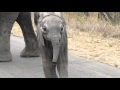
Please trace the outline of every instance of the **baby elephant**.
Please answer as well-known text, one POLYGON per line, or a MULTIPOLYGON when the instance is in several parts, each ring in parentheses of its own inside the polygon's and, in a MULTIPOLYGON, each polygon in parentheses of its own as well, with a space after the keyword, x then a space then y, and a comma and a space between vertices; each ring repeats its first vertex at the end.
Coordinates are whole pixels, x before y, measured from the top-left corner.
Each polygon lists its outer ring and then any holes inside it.
POLYGON ((33 15, 35 15, 35 22, 37 26, 37 37, 39 44, 40 49, 41 51, 43 66, 44 71, 46 79, 47 78, 59 78, 57 77, 64 78, 68 78, 68 43, 67 39, 66 24, 64 19, 61 13, 59 12, 50 13, 48 12, 43 12, 39 13, 37 12, 33 15), (58 69, 59 76, 57 76, 57 71, 58 69))

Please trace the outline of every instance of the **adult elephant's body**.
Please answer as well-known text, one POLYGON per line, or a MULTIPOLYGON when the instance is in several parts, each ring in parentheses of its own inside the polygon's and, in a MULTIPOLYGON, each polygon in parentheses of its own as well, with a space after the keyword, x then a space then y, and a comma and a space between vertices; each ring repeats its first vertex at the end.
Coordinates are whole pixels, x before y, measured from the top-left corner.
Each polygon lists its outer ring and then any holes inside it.
POLYGON ((24 36, 25 41, 25 45, 26 45, 24 50, 21 52, 21 56, 23 57, 38 56, 40 55, 38 49, 38 43, 33 29, 31 19, 31 13, 27 12, 0 12, 0 61, 10 61, 12 60, 12 56, 10 50, 10 36, 13 25, 15 21, 17 21, 21 28, 24 36))

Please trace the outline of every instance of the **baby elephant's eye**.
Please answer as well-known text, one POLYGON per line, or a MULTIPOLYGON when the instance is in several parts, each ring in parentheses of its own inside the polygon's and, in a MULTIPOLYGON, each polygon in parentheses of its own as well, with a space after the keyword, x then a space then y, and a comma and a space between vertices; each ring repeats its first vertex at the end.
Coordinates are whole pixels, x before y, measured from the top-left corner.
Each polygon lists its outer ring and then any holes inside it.
POLYGON ((42 32, 45 33, 47 33, 47 27, 45 26, 42 27, 42 32))
POLYGON ((61 27, 61 32, 64 32, 64 27, 61 27))

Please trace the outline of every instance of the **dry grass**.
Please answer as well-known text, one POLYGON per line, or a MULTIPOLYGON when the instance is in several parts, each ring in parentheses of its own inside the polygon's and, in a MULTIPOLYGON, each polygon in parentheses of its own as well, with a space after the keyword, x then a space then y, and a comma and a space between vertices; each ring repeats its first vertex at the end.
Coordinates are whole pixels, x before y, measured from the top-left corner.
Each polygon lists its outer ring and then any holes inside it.
POLYGON ((11 34, 14 36, 23 38, 23 35, 20 27, 15 21, 15 23, 12 30, 11 34))
POLYGON ((98 37, 98 33, 91 33, 91 34, 87 32, 81 32, 81 31, 73 35, 74 31, 70 30, 69 31, 68 36, 70 37, 68 38, 69 44, 69 52, 72 54, 83 57, 88 58, 92 60, 94 60, 104 63, 114 66, 120 67, 120 40, 112 38, 104 38, 99 35, 98 37))
POLYGON ((94 15, 89 18, 84 17, 86 16, 79 17, 77 14, 73 13, 68 13, 70 14, 65 14, 66 19, 68 27, 68 29, 72 29, 76 31, 76 30, 81 31, 88 32, 92 33, 90 32, 100 32, 103 36, 104 37, 110 37, 119 38, 120 34, 120 25, 116 25, 114 26, 109 22, 102 21, 98 20, 96 16, 94 15))
MULTIPOLYGON (((67 23, 68 39, 68 43, 69 53, 71 53, 78 56, 88 58, 92 60, 96 60, 96 61, 108 64, 119 68, 120 66, 120 42, 119 38, 120 34, 120 26, 118 25, 114 26, 111 24, 107 22, 103 21, 98 21, 95 16, 93 17, 87 18, 83 16, 84 17, 78 17, 75 13, 69 12, 71 13, 64 14, 67 23)), ((22 36, 21 31, 18 25, 15 22, 12 33, 13 35, 23 37, 23 34, 22 36)))
POLYGON ((71 13, 66 15, 65 15, 67 23, 68 36, 69 46, 69 52, 75 55, 76 55, 91 59, 91 60, 95 60, 99 62, 105 63, 116 67, 120 67, 120 39, 119 41, 120 33, 120 26, 118 25, 114 26, 110 23, 108 22, 96 20, 98 19, 95 17, 85 18, 87 17, 78 17, 75 13, 71 13))

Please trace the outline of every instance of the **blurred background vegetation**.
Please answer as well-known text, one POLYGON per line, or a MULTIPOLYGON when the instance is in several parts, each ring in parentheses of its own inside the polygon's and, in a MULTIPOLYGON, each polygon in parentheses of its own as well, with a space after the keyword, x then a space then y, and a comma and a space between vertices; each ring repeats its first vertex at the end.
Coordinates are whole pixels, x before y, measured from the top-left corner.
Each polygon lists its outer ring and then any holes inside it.
POLYGON ((95 31, 100 32, 103 36, 104 37, 110 37, 119 38, 120 36, 120 12, 64 12, 64 16, 65 16, 68 27, 68 28, 72 28, 73 30, 88 31, 95 31))
MULTIPOLYGON (((79 16, 82 16, 91 17, 96 15, 96 19, 99 19, 112 22, 113 23, 119 24, 120 22, 119 23, 120 19, 120 12, 76 12, 76 14, 79 16)), ((74 13, 75 13, 75 12, 72 12, 74 13)))

